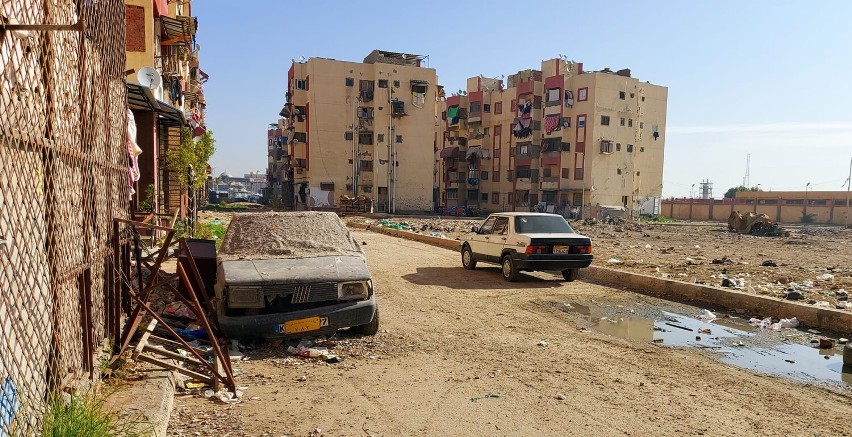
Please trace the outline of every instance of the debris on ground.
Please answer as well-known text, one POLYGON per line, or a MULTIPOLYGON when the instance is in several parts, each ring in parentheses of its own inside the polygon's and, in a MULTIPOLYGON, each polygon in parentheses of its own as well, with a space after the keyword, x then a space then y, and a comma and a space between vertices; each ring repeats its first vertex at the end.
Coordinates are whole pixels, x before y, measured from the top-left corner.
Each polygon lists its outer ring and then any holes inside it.
POLYGON ((760 236, 789 236, 790 233, 781 228, 775 223, 765 214, 756 214, 752 212, 742 214, 738 211, 732 211, 728 220, 728 226, 730 231, 745 234, 760 236))

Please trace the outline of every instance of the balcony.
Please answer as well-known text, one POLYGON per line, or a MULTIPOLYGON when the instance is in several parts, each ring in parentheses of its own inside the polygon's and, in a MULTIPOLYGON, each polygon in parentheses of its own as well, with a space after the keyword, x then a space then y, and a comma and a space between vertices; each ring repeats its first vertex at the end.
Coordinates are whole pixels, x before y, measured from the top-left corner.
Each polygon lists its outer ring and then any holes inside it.
POLYGON ((559 178, 555 177, 543 177, 541 183, 541 190, 558 190, 559 178))
POLYGON ((186 61, 188 56, 189 52, 185 45, 165 45, 160 47, 160 54, 154 58, 155 66, 163 76, 181 76, 183 71, 182 67, 182 63, 186 61))

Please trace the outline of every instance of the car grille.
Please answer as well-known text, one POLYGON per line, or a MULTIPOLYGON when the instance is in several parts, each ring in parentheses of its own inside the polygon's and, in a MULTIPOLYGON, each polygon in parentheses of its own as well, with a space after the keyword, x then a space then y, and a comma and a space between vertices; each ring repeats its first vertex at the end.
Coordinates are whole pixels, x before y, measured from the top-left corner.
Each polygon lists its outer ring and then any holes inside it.
POLYGON ((290 296, 290 303, 294 304, 315 302, 334 301, 338 299, 338 284, 335 282, 327 283, 288 284, 278 285, 268 285, 263 287, 264 295, 268 296, 275 295, 282 297, 286 296, 290 296))

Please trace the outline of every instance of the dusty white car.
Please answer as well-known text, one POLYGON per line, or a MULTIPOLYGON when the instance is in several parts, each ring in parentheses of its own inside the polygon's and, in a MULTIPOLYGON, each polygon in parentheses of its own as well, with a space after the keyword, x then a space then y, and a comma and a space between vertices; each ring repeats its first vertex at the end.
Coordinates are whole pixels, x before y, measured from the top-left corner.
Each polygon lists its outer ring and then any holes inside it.
POLYGON ((475 268, 478 261, 500 264, 503 277, 506 281, 517 281, 520 271, 560 271, 566 281, 574 281, 578 276, 580 268, 588 267, 593 260, 591 238, 576 233, 562 216, 553 214, 517 212, 493 213, 464 241, 461 248, 462 262, 464 268, 470 270, 475 268))

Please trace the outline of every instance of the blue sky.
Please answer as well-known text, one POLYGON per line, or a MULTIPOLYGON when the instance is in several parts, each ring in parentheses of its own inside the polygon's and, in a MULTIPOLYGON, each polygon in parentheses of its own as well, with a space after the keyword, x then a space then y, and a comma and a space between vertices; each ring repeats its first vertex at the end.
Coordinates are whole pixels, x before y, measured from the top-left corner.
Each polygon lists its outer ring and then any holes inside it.
POLYGON ((795 2, 791 1, 621 1, 595 2, 541 1, 323 2, 195 0, 192 13, 198 16, 202 69, 211 76, 204 89, 208 104, 207 124, 217 138, 217 152, 212 161, 216 173, 227 171, 234 175, 266 168, 266 125, 276 121, 284 100, 287 71, 293 58, 316 56, 360 62, 373 48, 426 55, 447 90, 463 88, 466 78, 481 74, 492 77, 538 67, 541 61, 563 54, 592 70, 630 68, 634 77, 669 87, 663 196, 689 196, 691 185, 706 179, 712 180, 716 197, 743 180, 747 153, 751 153, 750 182, 767 190, 802 190, 809 181, 815 190, 839 190, 847 177, 852 145, 852 1, 795 2))

